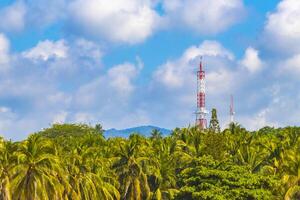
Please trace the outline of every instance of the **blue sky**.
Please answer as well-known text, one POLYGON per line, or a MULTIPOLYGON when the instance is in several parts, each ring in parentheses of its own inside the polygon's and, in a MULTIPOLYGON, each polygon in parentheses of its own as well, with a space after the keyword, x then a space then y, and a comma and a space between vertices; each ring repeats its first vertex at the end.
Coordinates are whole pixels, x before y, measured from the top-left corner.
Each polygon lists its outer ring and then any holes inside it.
POLYGON ((51 0, 1 0, 0 5, 0 132, 5 138, 22 139, 29 134, 56 123, 70 122, 95 124, 100 123, 106 128, 124 128, 141 125, 150 124, 168 128, 182 127, 194 123, 196 83, 195 72, 200 56, 204 56, 204 62, 207 73, 207 109, 216 108, 223 128, 229 123, 229 98, 232 93, 235 99, 236 120, 248 129, 256 129, 267 125, 274 126, 299 125, 300 93, 298 88, 300 71, 300 6, 299 0, 267 0, 263 2, 259 0, 214 0, 115 0, 109 3, 105 0, 51 0))

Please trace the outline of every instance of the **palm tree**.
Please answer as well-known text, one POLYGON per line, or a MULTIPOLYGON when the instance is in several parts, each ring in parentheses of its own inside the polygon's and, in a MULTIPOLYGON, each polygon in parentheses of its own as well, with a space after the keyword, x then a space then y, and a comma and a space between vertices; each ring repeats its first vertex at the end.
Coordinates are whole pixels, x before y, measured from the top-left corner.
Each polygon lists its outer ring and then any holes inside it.
POLYGON ((285 156, 286 156, 286 160, 284 161, 283 172, 282 180, 285 187, 285 197, 284 195, 285 200, 299 199, 300 197, 300 154, 299 149, 295 148, 288 151, 287 152, 285 156))
POLYGON ((144 163, 150 160, 145 156, 146 146, 146 140, 140 136, 135 134, 131 135, 128 142, 122 142, 120 145, 119 151, 117 152, 118 160, 114 163, 113 167, 118 175, 121 188, 120 189, 122 199, 139 200, 146 199, 150 199, 150 190, 147 179, 147 175, 144 171, 144 167, 147 165, 144 163))
POLYGON ((62 174, 60 163, 58 158, 56 154, 57 153, 53 143, 48 139, 46 139, 38 135, 31 135, 27 140, 18 144, 18 150, 14 153, 17 159, 17 163, 15 165, 12 169, 12 177, 13 199, 24 199, 28 200, 45 199, 62 199, 62 187, 57 178, 58 174, 62 174))
POLYGON ((151 133, 151 135, 150 139, 153 140, 158 140, 162 139, 162 134, 159 130, 155 129, 153 129, 151 133))
POLYGON ((68 181, 70 185, 70 189, 68 190, 68 194, 69 198, 74 199, 97 199, 110 200, 119 199, 120 197, 119 193, 115 186, 117 185, 114 179, 109 176, 109 168, 107 159, 103 158, 101 154, 101 150, 96 148, 92 146, 90 147, 85 145, 84 138, 78 142, 82 143, 76 147, 70 152, 66 154, 67 158, 65 162, 66 170, 68 173, 68 181))
POLYGON ((152 193, 152 197, 151 199, 155 200, 168 199, 172 199, 172 196, 176 187, 176 174, 175 172, 176 168, 174 156, 172 149, 172 139, 169 137, 165 137, 161 143, 152 143, 154 151, 151 157, 151 160, 155 161, 155 165, 152 166, 149 178, 148 179, 149 185, 151 189, 152 193))
POLYGON ((10 171, 13 165, 14 165, 13 158, 12 154, 15 149, 15 145, 10 141, 4 141, 1 137, 0 140, 0 199, 3 200, 10 200, 11 198, 11 192, 10 175, 10 171))

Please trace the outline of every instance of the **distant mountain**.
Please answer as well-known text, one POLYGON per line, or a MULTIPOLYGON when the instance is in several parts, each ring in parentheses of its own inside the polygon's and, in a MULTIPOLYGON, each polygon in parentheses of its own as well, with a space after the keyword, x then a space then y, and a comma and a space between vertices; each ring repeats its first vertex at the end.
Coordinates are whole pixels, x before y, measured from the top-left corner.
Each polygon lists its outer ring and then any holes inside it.
POLYGON ((165 137, 165 135, 169 135, 172 131, 168 129, 158 127, 154 126, 138 126, 140 127, 136 127, 125 129, 119 130, 115 129, 111 129, 105 130, 104 135, 104 136, 108 138, 109 137, 122 137, 127 138, 130 134, 134 133, 138 133, 147 137, 149 137, 151 134, 152 130, 156 129, 159 130, 165 137))

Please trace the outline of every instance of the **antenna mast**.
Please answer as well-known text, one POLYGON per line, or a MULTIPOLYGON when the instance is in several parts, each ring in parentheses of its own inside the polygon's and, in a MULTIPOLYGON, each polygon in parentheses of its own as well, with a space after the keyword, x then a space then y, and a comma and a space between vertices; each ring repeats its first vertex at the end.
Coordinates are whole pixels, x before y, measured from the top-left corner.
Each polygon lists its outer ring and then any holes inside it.
POLYGON ((196 120, 196 126, 197 126, 201 129, 206 129, 207 125, 207 123, 206 116, 207 112, 205 108, 205 72, 202 65, 202 55, 201 58, 199 67, 199 71, 197 71, 197 101, 196 120))
POLYGON ((230 123, 234 123, 234 114, 235 114, 234 110, 234 106, 233 95, 231 95, 230 98, 230 123))

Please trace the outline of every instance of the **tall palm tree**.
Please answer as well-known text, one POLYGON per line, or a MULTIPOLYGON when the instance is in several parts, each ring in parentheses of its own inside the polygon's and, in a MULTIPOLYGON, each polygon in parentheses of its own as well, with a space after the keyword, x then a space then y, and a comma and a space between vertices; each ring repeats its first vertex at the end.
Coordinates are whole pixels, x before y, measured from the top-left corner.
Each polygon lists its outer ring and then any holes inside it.
POLYGON ((97 199, 110 200, 119 199, 120 197, 118 190, 116 188, 116 184, 113 179, 113 178, 108 176, 109 172, 108 171, 107 160, 99 155, 100 150, 94 147, 89 147, 82 144, 82 145, 75 147, 71 153, 67 154, 67 158, 65 164, 68 174, 68 178, 70 185, 70 189, 68 193, 69 198, 74 199, 83 199, 90 200, 97 199))
POLYGON ((131 135, 128 142, 121 142, 119 150, 117 153, 118 159, 113 166, 116 172, 119 177, 121 195, 121 199, 128 200, 145 200, 150 198, 150 189, 148 183, 146 174, 143 167, 145 163, 150 160, 145 156, 146 146, 145 139, 138 135, 131 135))
POLYGON ((12 169, 12 177, 13 199, 27 200, 50 199, 62 199, 62 187, 57 178, 58 175, 62 173, 60 163, 58 158, 56 154, 57 153, 53 143, 48 139, 46 139, 38 135, 31 135, 27 140, 18 144, 18 150, 14 153, 17 159, 17 163, 15 165, 12 169))
POLYGON ((158 140, 162 139, 162 133, 157 129, 153 129, 151 133, 151 135, 150 139, 153 140, 158 140))
POLYGON ((14 164, 14 160, 12 155, 14 150, 15 150, 15 145, 10 141, 4 141, 1 137, 0 139, 0 199, 3 200, 10 200, 11 198, 11 190, 10 175, 10 171, 12 167, 14 164))
POLYGON ((285 189, 285 200, 299 199, 300 197, 300 155, 299 146, 298 149, 296 148, 287 151, 286 155, 286 160, 284 161, 283 174, 282 178, 285 189))
POLYGON ((172 149, 172 138, 166 137, 159 143, 153 142, 153 147, 154 151, 151 157, 151 160, 155 161, 155 165, 151 169, 150 175, 148 179, 149 184, 152 192, 152 199, 154 200, 171 199, 174 191, 176 187, 176 171, 175 173, 176 166, 174 156, 172 149))

